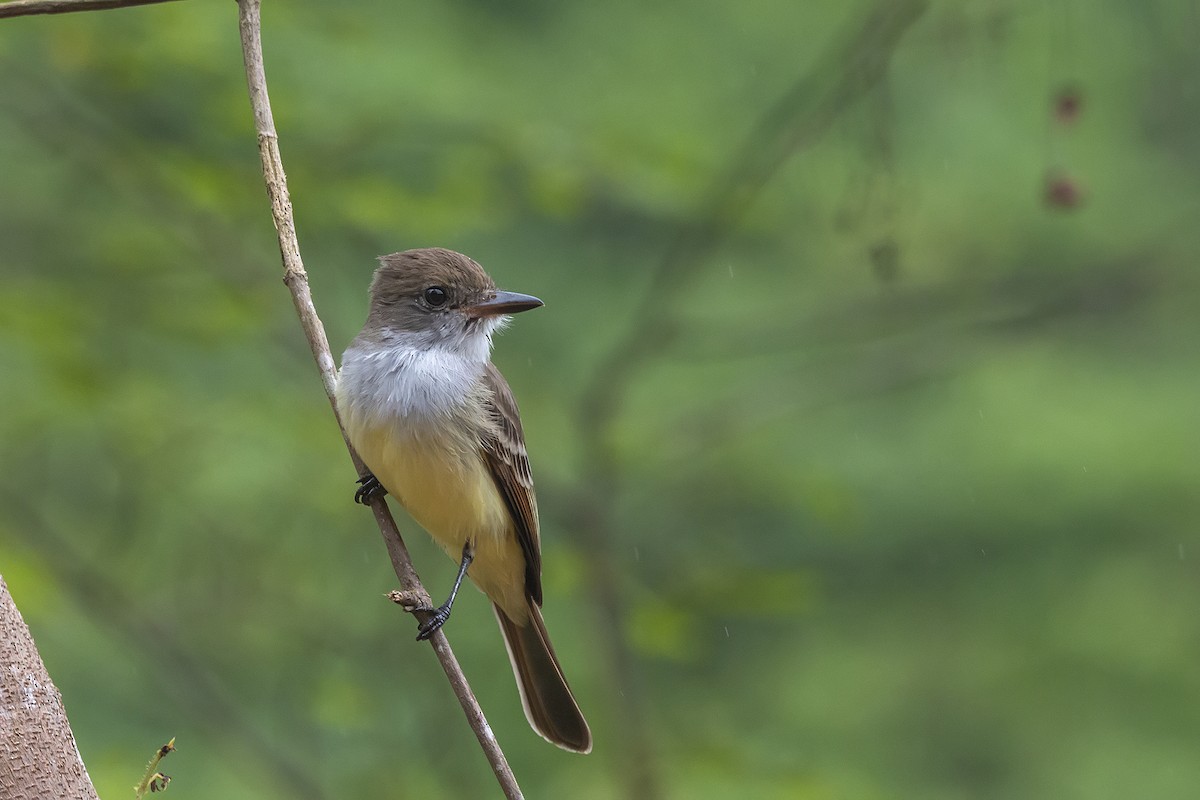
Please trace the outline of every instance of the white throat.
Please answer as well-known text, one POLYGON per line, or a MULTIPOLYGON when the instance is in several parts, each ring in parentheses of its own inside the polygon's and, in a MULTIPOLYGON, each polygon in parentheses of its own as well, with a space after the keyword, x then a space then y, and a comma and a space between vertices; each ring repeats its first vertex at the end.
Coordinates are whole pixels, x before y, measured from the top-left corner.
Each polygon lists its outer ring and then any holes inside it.
POLYGON ((338 406, 348 425, 389 418, 397 423, 453 416, 474 393, 490 358, 492 333, 503 324, 503 319, 482 319, 470 330, 436 330, 417 332, 386 329, 371 337, 360 336, 345 350, 338 383, 338 406))

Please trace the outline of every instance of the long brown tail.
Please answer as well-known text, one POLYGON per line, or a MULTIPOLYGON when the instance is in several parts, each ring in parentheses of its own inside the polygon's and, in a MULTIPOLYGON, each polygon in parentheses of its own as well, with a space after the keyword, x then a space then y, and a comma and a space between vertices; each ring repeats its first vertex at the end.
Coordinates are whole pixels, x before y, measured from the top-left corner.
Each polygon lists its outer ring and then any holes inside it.
POLYGON ((544 738, 562 748, 574 752, 589 753, 593 744, 590 730, 564 677, 546 631, 540 611, 535 603, 529 602, 529 621, 524 625, 519 625, 513 621, 494 603, 493 608, 502 632, 517 682, 526 716, 532 728, 544 738))

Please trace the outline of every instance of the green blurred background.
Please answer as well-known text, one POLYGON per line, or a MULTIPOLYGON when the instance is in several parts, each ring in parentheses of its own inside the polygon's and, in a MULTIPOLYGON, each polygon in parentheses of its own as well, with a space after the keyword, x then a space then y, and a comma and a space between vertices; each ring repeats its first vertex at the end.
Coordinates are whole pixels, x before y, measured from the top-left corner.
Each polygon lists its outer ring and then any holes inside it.
MULTIPOLYGON (((447 631, 528 796, 543 798, 1192 798, 1200 796, 1200 458, 1200 279, 1200 2, 1096 1, 556 3, 547 0, 324 3, 268 1, 264 16, 267 71, 306 264, 335 353, 358 331, 376 255, 415 246, 444 245, 477 257, 504 287, 539 294, 547 308, 517 319, 495 353, 521 402, 542 511, 548 626, 597 738, 593 756, 562 754, 527 729, 496 627, 481 595, 467 591, 447 631)), ((0 566, 66 702, 83 757, 103 798, 125 797, 157 745, 176 735, 173 798, 491 798, 499 792, 432 654, 383 594, 396 583, 370 514, 352 504, 353 475, 284 287, 255 148, 232 2, 192 2, 0 23, 0 566)), ((416 564, 435 596, 448 588, 454 565, 401 515, 416 564)))

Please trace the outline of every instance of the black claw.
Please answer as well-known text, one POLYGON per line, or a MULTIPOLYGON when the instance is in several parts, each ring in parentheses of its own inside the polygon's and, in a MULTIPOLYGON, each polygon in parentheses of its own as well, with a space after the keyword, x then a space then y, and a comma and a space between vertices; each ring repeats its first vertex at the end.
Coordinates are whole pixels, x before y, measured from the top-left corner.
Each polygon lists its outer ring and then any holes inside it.
POLYGON ((429 618, 419 626, 419 631, 416 638, 419 642, 426 640, 442 627, 450 617, 451 611, 451 604, 448 603, 434 609, 429 618))
POLYGON ((430 618, 420 624, 417 639, 419 641, 427 640, 432 634, 443 626, 450 617, 452 607, 463 580, 474 557, 473 545, 469 541, 464 544, 458 572, 448 599, 441 606, 431 610, 430 618))
POLYGON ((374 498, 386 496, 387 491, 373 474, 369 474, 356 482, 362 485, 356 491, 354 497, 355 502, 364 505, 369 505, 374 498))

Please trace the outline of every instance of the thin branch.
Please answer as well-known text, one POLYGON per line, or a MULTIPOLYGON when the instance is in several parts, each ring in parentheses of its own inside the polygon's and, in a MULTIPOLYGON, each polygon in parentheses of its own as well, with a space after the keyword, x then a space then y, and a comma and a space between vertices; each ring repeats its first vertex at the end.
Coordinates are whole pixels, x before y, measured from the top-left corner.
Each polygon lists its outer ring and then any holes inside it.
POLYGON ((91 11, 147 5, 174 1, 172 0, 13 0, 9 2, 0 3, 0 18, 39 15, 58 14, 83 11, 91 11))
MULTIPOLYGON (((323 326, 314 307, 296 236, 291 204, 278 146, 278 140, 268 96, 261 46, 260 0, 238 0, 240 29, 249 93, 257 132, 260 157, 284 267, 284 281, 291 292, 294 304, 312 351, 329 401, 358 474, 363 477, 368 471, 349 442, 337 410, 335 395, 336 369, 323 326)), ((523 797, 521 791, 502 751, 442 631, 438 629, 429 640, 506 797, 512 800, 523 797)), ((371 505, 403 592, 406 596, 418 598, 423 608, 431 608, 432 604, 413 567, 408 552, 384 499, 376 497, 371 505)))

